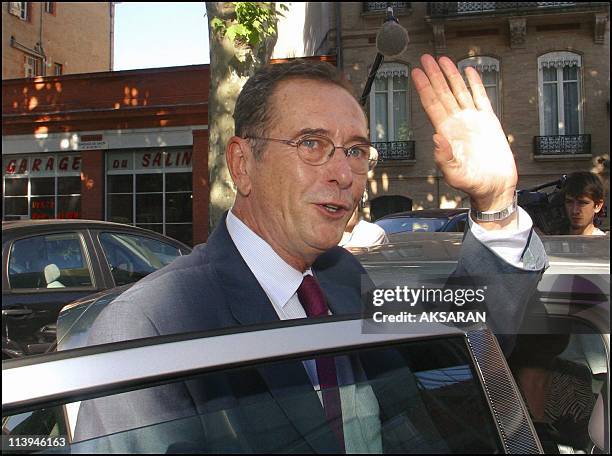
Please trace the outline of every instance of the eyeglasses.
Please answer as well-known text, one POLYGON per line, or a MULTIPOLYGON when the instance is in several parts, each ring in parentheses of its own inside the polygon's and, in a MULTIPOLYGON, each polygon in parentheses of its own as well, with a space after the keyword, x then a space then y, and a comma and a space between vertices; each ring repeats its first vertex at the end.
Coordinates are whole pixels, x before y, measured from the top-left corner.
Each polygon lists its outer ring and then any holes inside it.
POLYGON ((244 139, 251 139, 278 142, 297 148, 298 155, 304 163, 316 166, 325 164, 331 159, 334 154, 336 149, 339 148, 343 150, 352 171, 357 174, 365 174, 376 166, 378 159, 378 151, 370 144, 365 143, 361 144, 355 144, 349 147, 337 146, 333 143, 331 139, 324 136, 314 135, 307 135, 297 140, 286 140, 280 139, 248 136, 244 139))

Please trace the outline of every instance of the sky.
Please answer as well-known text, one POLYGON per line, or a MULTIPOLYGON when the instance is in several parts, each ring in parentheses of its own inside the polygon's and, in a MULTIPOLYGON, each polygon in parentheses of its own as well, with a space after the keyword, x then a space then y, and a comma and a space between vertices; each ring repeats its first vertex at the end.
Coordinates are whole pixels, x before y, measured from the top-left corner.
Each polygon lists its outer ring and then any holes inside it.
POLYGON ((146 2, 118 2, 115 7, 114 66, 115 71, 124 70, 200 64, 209 63, 208 33, 205 2, 182 3, 146 2))

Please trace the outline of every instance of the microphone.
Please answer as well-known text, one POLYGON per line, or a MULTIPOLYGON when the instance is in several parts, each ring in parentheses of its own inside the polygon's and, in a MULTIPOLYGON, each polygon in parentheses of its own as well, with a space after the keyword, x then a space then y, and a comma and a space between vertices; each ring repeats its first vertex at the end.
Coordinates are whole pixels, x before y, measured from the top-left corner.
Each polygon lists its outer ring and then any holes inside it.
POLYGON ((407 48, 409 41, 408 32, 400 25, 398 20, 393 15, 393 11, 392 7, 387 7, 387 16, 381 28, 377 34, 376 41, 377 54, 373 65, 368 76, 362 95, 360 99, 360 103, 365 106, 368 97, 377 72, 385 57, 393 58, 404 52, 407 48))
POLYGON ((398 21, 393 15, 392 9, 388 8, 387 13, 387 17, 381 28, 377 34, 376 41, 376 47, 378 52, 387 58, 391 58, 396 57, 403 53, 407 48, 409 41, 408 33, 405 28, 400 25, 398 21))

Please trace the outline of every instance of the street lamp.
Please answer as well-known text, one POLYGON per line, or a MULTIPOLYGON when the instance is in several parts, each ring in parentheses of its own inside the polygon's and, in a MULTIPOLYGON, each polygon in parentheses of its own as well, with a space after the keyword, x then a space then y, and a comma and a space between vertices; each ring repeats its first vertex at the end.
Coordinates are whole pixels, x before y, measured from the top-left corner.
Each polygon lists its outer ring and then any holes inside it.
MULTIPOLYGON (((393 8, 389 6, 387 10, 386 18, 377 35, 376 42, 377 54, 368 76, 360 101, 361 105, 365 106, 378 70, 383 62, 385 57, 389 58, 393 58, 403 53, 407 48, 409 41, 408 33, 405 28, 400 25, 398 20, 393 14, 393 8)), ((365 204, 365 201, 369 200, 369 194, 367 185, 361 200, 362 208, 365 204)))
POLYGON ((403 53, 407 48, 409 41, 408 33, 405 28, 400 25, 398 20, 393 14, 393 8, 388 6, 386 18, 376 37, 376 42, 377 54, 373 65, 368 76, 360 101, 363 106, 365 106, 374 80, 377 72, 385 57, 389 58, 393 58, 403 53))

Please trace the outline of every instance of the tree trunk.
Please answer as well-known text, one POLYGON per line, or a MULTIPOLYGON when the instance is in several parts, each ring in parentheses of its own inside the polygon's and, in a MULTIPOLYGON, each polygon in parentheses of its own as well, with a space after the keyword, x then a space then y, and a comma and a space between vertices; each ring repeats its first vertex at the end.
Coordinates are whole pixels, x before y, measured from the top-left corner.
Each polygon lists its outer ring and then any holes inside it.
POLYGON ((209 225, 210 233, 216 227, 223 213, 232 206, 235 195, 235 188, 226 164, 225 151, 229 140, 234 134, 234 126, 233 113, 238 95, 243 85, 258 67, 268 62, 273 50, 276 38, 265 40, 255 49, 239 45, 216 32, 211 25, 212 19, 219 18, 230 26, 235 17, 234 4, 230 2, 206 2, 210 47, 210 85, 208 103, 209 154, 208 158, 210 191, 209 225))

